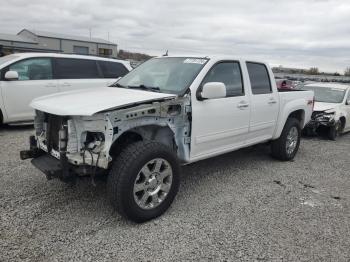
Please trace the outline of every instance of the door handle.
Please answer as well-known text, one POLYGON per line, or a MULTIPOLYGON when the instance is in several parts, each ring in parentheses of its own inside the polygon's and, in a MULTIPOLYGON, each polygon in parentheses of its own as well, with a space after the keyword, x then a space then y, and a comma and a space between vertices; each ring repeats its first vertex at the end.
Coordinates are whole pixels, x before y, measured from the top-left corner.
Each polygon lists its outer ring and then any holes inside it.
POLYGON ((249 106, 249 104, 247 103, 242 102, 240 103, 236 106, 240 109, 248 108, 249 106))
POLYGON ((44 86, 46 87, 56 87, 56 84, 48 84, 46 85, 44 86))
POLYGON ((275 99, 271 98, 268 103, 268 104, 273 105, 271 104, 276 104, 277 102, 275 99))

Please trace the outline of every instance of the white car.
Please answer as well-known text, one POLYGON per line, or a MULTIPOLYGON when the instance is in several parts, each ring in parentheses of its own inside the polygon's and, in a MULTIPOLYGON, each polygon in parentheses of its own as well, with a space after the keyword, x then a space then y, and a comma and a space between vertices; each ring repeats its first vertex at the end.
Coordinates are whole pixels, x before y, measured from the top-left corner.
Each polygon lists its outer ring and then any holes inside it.
POLYGON ((139 66, 122 78, 112 87, 53 95, 35 99, 31 105, 36 109, 35 128, 35 136, 30 137, 30 150, 21 151, 21 159, 33 158, 32 163, 46 174, 48 178, 57 177, 63 180, 73 179, 77 175, 89 175, 94 176, 109 170, 108 185, 108 192, 113 204, 122 215, 136 222, 146 221, 162 214, 170 205, 178 191, 180 164, 190 163, 209 158, 255 144, 270 141, 273 156, 284 161, 293 159, 299 148, 301 130, 311 117, 313 102, 313 92, 286 90, 278 92, 272 71, 266 63, 228 57, 162 57, 151 59, 139 66))
POLYGON ((324 127, 328 129, 328 135, 330 139, 335 140, 339 134, 350 131, 350 85, 333 83, 313 83, 311 84, 307 84, 302 88, 305 90, 312 90, 315 94, 315 103, 311 121, 307 124, 306 129, 307 133, 311 134, 315 134, 320 128, 324 127))
POLYGON ((59 92, 96 87, 105 87, 115 82, 119 77, 123 76, 131 70, 130 63, 126 61, 104 58, 90 56, 48 53, 19 53, 6 56, 0 58, 0 123, 9 123, 33 121, 34 117, 34 111, 29 105, 34 98, 59 92))

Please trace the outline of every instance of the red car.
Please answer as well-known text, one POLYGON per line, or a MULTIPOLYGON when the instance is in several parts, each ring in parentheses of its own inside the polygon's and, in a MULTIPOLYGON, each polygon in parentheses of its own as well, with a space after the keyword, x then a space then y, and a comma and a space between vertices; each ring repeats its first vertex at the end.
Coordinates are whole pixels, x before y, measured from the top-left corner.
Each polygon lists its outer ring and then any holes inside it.
POLYGON ((291 80, 285 79, 276 79, 276 84, 278 89, 293 89, 293 82, 291 80))

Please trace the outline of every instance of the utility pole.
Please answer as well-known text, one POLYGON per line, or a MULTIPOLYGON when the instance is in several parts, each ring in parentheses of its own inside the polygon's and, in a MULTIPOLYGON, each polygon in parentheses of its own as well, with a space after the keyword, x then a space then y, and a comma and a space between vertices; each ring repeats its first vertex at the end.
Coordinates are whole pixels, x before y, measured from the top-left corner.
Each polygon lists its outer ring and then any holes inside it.
POLYGON ((92 30, 90 26, 89 29, 89 33, 90 39, 91 41, 92 34, 92 30))

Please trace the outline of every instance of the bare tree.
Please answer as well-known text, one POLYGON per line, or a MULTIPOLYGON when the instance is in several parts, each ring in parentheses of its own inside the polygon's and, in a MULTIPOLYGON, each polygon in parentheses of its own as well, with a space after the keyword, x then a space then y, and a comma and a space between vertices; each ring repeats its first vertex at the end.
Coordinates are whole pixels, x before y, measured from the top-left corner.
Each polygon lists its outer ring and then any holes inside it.
POLYGON ((310 75, 318 75, 319 73, 319 69, 317 67, 313 67, 309 69, 308 72, 310 75))
POLYGON ((350 76, 350 67, 347 67, 344 72, 345 77, 346 76, 350 76))

